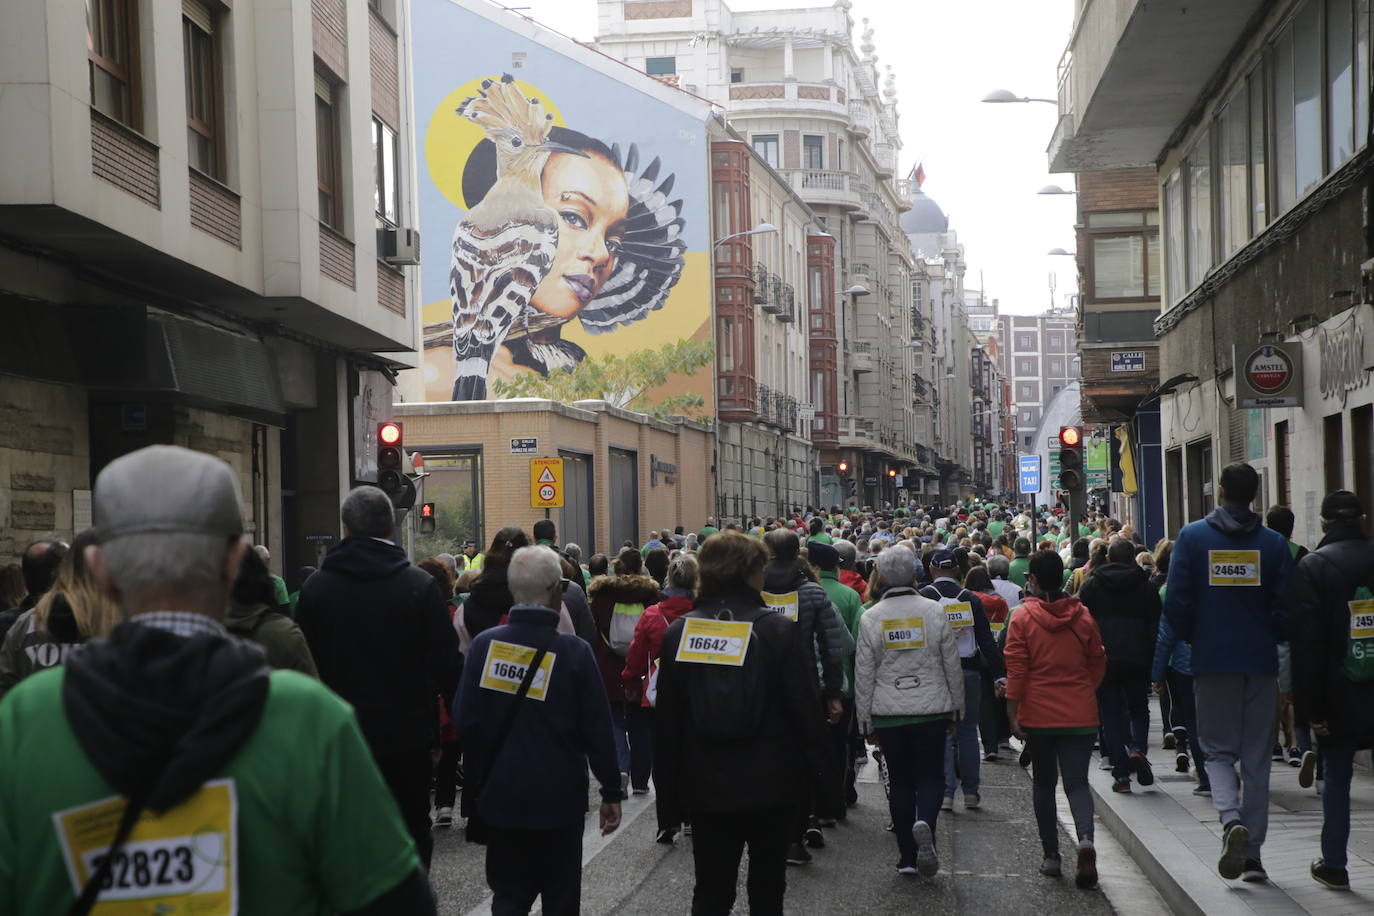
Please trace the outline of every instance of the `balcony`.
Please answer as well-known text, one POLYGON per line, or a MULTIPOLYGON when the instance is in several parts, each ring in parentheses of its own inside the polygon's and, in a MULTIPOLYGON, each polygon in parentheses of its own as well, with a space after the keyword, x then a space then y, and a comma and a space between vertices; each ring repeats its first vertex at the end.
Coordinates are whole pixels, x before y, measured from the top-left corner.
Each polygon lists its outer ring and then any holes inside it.
POLYGON ((783 107, 789 109, 816 112, 847 117, 849 109, 844 90, 827 82, 802 82, 795 80, 769 80, 757 82, 732 83, 729 88, 730 110, 737 112, 746 112, 764 110, 773 110, 783 107))
POLYGON ((867 137, 873 132, 874 123, 871 108, 866 100, 856 99, 850 101, 848 105, 851 131, 858 137, 867 137))
POLYGON ((796 297, 794 289, 790 284, 783 284, 783 308, 775 314, 778 322, 791 323, 795 322, 796 316, 796 297))
POLYGON ((816 205, 833 205, 856 210, 859 206, 858 191, 852 186, 853 176, 849 172, 830 170, 805 170, 786 169, 779 170, 797 194, 809 204, 816 205))
POLYGON ((873 343, 869 341, 855 341, 849 347, 852 371, 862 373, 869 373, 877 370, 879 364, 873 343))
MULTIPOLYGON (((784 294, 784 285, 780 277, 776 274, 770 274, 767 280, 767 293, 766 300, 762 304, 762 311, 767 314, 777 315, 781 313, 785 307, 784 294)), ((760 282, 760 286, 766 285, 760 282)))
POLYGON ((878 167, 880 178, 889 179, 894 176, 896 165, 896 149, 893 144, 885 142, 878 142, 874 148, 875 160, 878 167))
POLYGON ((1177 126, 1187 118, 1202 89, 1225 62, 1263 4, 1262 0, 1217 0, 1191 5, 1147 3, 1140 0, 1080 3, 1073 40, 1059 67, 1059 121, 1047 151, 1052 172, 1085 171, 1154 165, 1177 126))

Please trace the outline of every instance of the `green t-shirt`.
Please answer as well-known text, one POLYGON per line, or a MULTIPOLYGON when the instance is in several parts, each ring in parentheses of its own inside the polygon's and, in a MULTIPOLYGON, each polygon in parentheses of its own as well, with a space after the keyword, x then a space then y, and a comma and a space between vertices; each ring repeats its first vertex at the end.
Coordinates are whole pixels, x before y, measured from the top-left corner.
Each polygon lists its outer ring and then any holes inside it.
POLYGON ((1028 570, 1029 557, 1017 557, 1010 560, 1009 567, 1008 579, 1018 586, 1022 588, 1026 586, 1028 570))
POLYGON ((822 530, 822 532, 809 536, 807 540, 808 543, 813 541, 828 544, 833 544, 834 540, 832 536, 822 530))
POLYGON ((698 543, 701 543, 711 536, 719 533, 719 531, 716 527, 707 525, 709 526, 703 526, 698 532, 698 543))
MULTIPOLYGON (((820 571, 820 583, 843 622, 857 642, 859 622, 864 610, 861 600, 855 590, 839 581, 837 571, 820 571)), ((843 659, 843 666, 848 693, 852 694, 854 681, 854 653, 846 653, 843 659)))
POLYGON ((994 538, 1001 534, 1005 528, 1005 522, 999 520, 989 522, 987 526, 988 533, 994 538))
MULTIPOLYGON (((259 728, 213 779, 231 782, 236 800, 237 862, 230 862, 238 887, 238 913, 256 916, 323 914, 360 909, 400 883, 420 864, 416 850, 359 729, 351 707, 313 679, 292 671, 274 671, 259 728)), ((66 913, 77 895, 52 815, 118 796, 88 760, 69 725, 62 706, 63 668, 52 668, 25 679, 0 702, 0 914, 66 913)), ((144 898, 148 912, 183 913, 185 897, 163 897, 166 909, 158 909, 158 898, 144 898)), ((132 866, 127 873, 136 888, 140 880, 132 866)), ((165 814, 171 819, 188 806, 180 805, 165 814)), ((168 873, 165 852, 161 873, 168 873)))

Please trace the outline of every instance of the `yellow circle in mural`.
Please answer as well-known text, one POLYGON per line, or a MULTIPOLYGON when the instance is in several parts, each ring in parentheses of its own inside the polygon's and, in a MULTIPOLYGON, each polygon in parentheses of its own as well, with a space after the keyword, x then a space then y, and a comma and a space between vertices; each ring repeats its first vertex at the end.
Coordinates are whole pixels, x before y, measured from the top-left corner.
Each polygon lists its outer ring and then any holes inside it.
MULTIPOLYGON (((488 77, 478 77, 460 86, 443 99, 431 116, 425 136, 425 158, 431 179, 437 188, 455 205, 463 210, 470 210, 472 205, 465 201, 462 188, 464 168, 475 147, 484 139, 484 132, 479 126, 455 112, 466 98, 479 96, 481 83, 486 79, 499 80, 501 74, 488 77)), ((559 110, 545 93, 523 81, 516 80, 516 84, 525 96, 540 99, 547 113, 552 114, 554 126, 568 127, 559 110)))

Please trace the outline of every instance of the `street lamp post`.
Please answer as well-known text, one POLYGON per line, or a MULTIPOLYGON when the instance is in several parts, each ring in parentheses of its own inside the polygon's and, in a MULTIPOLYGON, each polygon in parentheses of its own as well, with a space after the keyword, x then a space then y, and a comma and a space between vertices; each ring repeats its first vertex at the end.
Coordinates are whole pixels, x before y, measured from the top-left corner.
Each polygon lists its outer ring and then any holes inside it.
POLYGON ((713 248, 718 247, 723 244, 737 238, 754 235, 777 232, 778 228, 772 224, 766 223, 761 223, 753 229, 735 233, 726 236, 718 240, 713 244, 713 248))
POLYGON ((1008 103, 1024 103, 1037 102, 1058 105, 1057 100, 1051 99, 1018 96, 1007 89, 996 89, 989 92, 981 101, 985 103, 1003 104, 1008 103))

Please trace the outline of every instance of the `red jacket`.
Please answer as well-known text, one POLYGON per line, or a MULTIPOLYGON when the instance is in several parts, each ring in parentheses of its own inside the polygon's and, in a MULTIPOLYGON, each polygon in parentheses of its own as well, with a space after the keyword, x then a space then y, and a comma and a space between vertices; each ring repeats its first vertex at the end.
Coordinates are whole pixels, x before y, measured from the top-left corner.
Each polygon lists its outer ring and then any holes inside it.
POLYGON ((994 592, 989 593, 975 592, 980 599, 985 613, 990 623, 1005 623, 1009 612, 1006 600, 994 592))
POLYGON ((662 640, 669 625, 680 617, 691 611, 694 603, 693 598, 687 595, 666 596, 658 603, 647 609, 637 624, 621 677, 627 697, 638 695, 642 706, 649 706, 642 681, 651 671, 659 656, 662 640))
POLYGON ((1019 701, 1018 720, 1022 727, 1037 728, 1094 727, 1099 724, 1096 690, 1105 672, 1106 656, 1098 628, 1087 608, 1074 597, 1064 597, 1051 603, 1029 595, 1011 619, 1004 652, 1007 674, 1007 699, 1019 701))
POLYGON ((868 582, 859 574, 856 571, 848 569, 841 569, 839 572, 839 581, 843 584, 853 589, 859 594, 861 601, 867 601, 866 591, 868 582))

